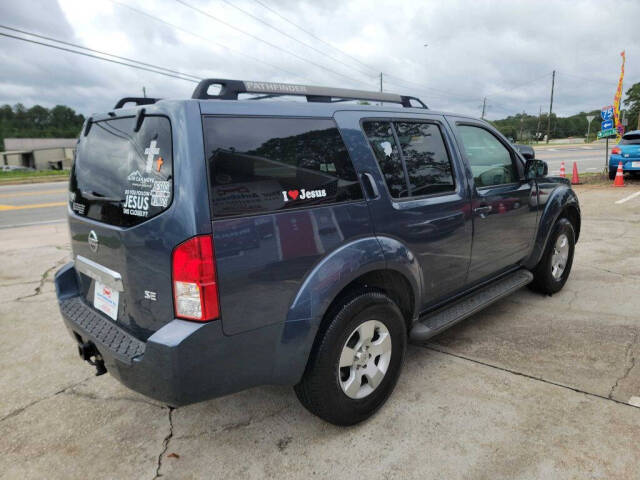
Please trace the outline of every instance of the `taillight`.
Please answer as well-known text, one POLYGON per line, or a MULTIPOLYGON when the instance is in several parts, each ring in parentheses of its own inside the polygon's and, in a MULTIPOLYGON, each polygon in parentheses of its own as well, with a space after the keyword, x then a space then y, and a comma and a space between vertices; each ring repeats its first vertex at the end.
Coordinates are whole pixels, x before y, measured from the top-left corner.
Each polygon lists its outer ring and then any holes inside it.
POLYGON ((621 153, 621 149, 618 147, 613 147, 613 150, 612 148, 611 154, 619 154, 621 153))
POLYGON ((179 318, 201 321, 210 321, 219 317, 219 304, 215 268, 215 259, 213 247, 213 238, 210 234, 194 237, 177 246, 173 251, 172 262, 172 274, 175 316, 179 318))

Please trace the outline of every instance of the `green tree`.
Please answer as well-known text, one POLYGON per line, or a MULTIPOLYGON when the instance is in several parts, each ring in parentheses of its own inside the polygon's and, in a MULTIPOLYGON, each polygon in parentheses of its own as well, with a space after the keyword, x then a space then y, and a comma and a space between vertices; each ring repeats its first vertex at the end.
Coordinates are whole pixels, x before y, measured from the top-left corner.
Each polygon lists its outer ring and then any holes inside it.
POLYGON ((640 129, 639 117, 640 109, 640 82, 639 82, 632 85, 625 93, 626 97, 622 104, 627 108, 627 113, 628 123, 627 130, 631 130, 640 129))
POLYGON ((40 138, 54 137, 63 138, 70 138, 77 137, 84 121, 84 117, 68 107, 59 105, 51 109, 36 105, 28 109, 23 104, 17 104, 12 107, 8 105, 0 105, 0 147, 2 147, 4 138, 10 137, 23 138, 29 137, 40 138))

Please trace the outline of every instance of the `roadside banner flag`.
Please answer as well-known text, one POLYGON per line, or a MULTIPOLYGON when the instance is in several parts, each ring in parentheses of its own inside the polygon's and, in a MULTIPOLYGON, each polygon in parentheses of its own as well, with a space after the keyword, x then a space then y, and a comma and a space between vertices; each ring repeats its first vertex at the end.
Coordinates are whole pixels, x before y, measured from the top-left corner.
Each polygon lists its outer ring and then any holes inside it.
POLYGON ((620 122, 620 103, 622 95, 624 73, 625 57, 625 51, 623 50, 620 54, 622 58, 621 72, 616 92, 614 99, 614 127, 617 131, 617 143, 621 140, 622 135, 624 132, 624 126, 620 122))

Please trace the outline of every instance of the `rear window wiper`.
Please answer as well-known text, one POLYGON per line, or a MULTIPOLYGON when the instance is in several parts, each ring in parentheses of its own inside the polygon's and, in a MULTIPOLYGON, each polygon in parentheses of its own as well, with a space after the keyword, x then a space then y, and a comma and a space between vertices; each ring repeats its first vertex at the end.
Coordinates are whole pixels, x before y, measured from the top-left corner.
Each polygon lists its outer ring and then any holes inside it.
POLYGON ((109 197, 94 191, 82 191, 82 196, 86 199, 91 201, 102 202, 124 202, 124 199, 116 197, 109 197))

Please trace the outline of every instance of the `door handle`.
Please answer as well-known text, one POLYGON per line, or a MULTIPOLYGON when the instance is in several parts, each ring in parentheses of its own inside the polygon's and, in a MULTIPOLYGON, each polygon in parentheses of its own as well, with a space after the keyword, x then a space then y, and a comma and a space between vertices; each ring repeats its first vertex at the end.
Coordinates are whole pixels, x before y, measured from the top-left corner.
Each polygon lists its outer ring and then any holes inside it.
POLYGON ((365 187, 367 195, 370 199, 375 199, 379 197, 379 193, 374 177, 370 173, 366 172, 361 175, 362 181, 365 187))
POLYGON ((478 214, 481 218, 485 218, 492 210, 492 209, 491 205, 486 205, 478 207, 477 207, 473 209, 474 213, 478 214))

